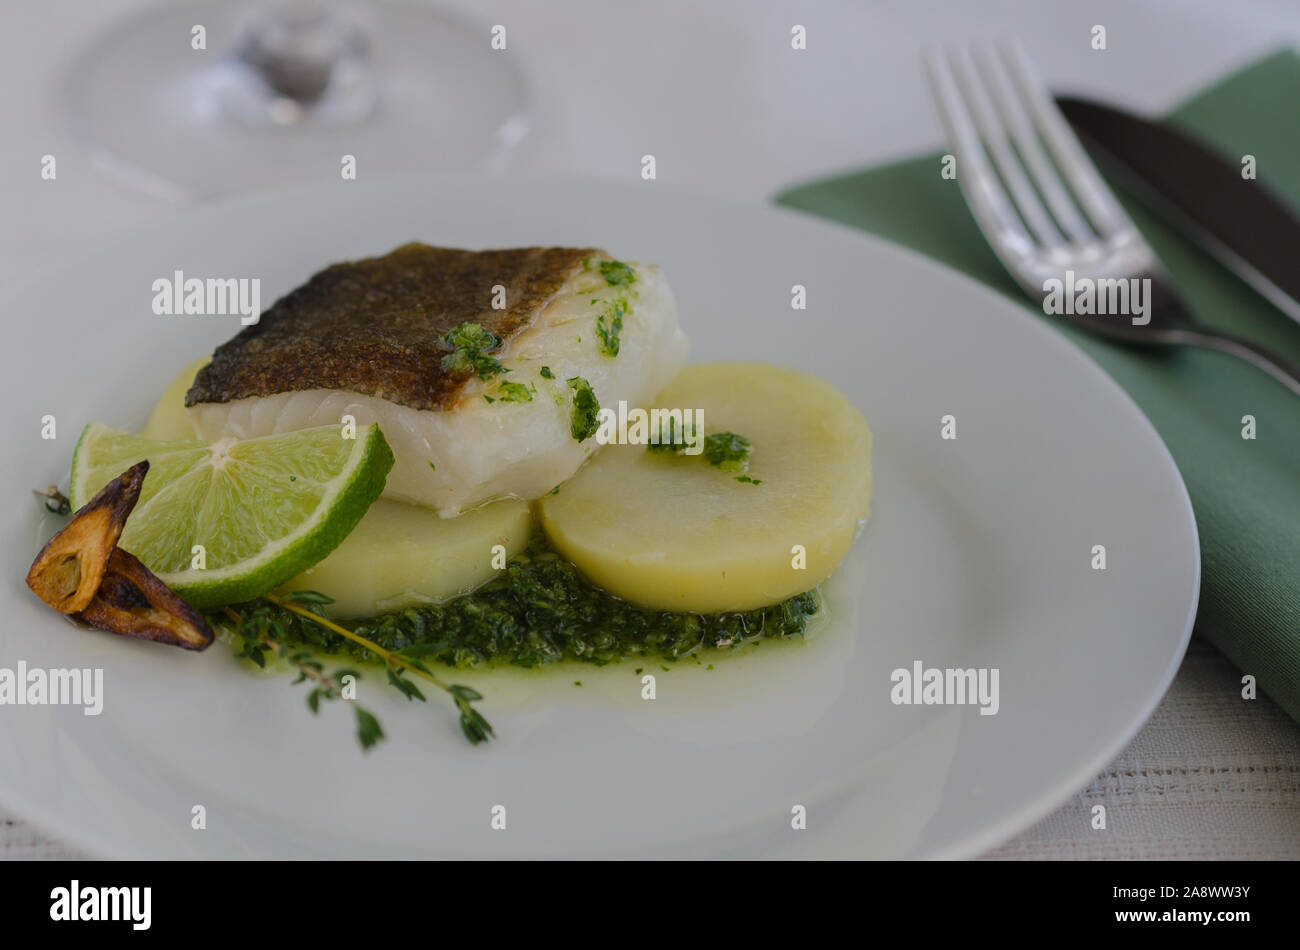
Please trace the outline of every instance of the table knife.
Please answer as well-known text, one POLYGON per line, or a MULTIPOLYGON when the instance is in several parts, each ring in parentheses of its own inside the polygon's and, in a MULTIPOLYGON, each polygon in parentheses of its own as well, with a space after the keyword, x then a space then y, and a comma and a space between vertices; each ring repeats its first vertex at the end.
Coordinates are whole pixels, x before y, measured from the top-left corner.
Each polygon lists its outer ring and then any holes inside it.
POLYGON ((1058 106, 1085 143, 1095 148, 1104 166, 1145 205, 1187 235, 1293 319, 1300 321, 1300 215, 1260 180, 1243 176, 1243 157, 1232 158, 1220 154, 1195 137, 1164 122, 1139 116, 1111 106, 1073 97, 1057 97, 1058 106))

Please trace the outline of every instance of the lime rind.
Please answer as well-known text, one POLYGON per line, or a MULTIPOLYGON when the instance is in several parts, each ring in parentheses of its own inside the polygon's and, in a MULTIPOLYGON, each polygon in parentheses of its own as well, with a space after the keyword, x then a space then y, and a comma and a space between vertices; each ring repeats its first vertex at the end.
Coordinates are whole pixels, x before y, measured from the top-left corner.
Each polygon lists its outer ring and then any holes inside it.
POLYGON ((394 457, 377 424, 358 431, 355 440, 343 440, 338 425, 229 443, 220 459, 215 459, 213 447, 201 442, 150 442, 94 423, 84 430, 74 453, 70 491, 74 505, 81 506, 105 483, 135 462, 148 457, 151 470, 119 544, 139 557, 161 580, 199 610, 254 599, 293 578, 328 555, 351 532, 383 490, 394 457), (208 565, 203 569, 190 567, 192 544, 204 544, 208 565), (215 477, 219 464, 226 477, 215 477))

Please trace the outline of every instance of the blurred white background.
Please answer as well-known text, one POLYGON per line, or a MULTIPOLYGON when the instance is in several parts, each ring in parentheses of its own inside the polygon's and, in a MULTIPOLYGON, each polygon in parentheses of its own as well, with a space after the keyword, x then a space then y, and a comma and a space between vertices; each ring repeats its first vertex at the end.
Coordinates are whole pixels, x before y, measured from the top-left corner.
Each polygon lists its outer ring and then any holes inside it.
MULTIPOLYGON (((1300 5, 1293 0, 1091 0, 827 0, 799 3, 764 0, 653 0, 443 0, 440 5, 482 24, 484 44, 493 23, 507 26, 510 55, 527 71, 534 99, 533 132, 506 162, 505 173, 634 177, 642 154, 656 154, 660 183, 757 202, 789 183, 934 147, 941 138, 918 63, 921 50, 950 39, 1015 33, 1023 38, 1045 77, 1056 86, 1097 94, 1158 110, 1252 56, 1285 43, 1300 47, 1300 5), (792 55, 789 28, 797 22, 808 28, 808 49, 792 55), (1099 53, 1089 47, 1091 25, 1107 25, 1109 49, 1099 53)), ((139 0, 16 0, 0 6, 0 101, 6 126, 0 168, 5 214, 0 246, 0 279, 25 273, 176 210, 163 202, 137 194, 98 173, 68 128, 63 85, 71 64, 126 16, 150 5, 139 0), (40 156, 58 157, 58 184, 39 179, 40 156)))

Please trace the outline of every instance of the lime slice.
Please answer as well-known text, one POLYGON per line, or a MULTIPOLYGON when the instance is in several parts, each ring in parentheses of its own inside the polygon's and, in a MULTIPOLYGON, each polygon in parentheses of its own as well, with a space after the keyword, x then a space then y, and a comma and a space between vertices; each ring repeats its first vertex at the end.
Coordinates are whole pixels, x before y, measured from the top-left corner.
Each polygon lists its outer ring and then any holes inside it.
POLYGON ((148 440, 93 423, 84 429, 73 456, 70 493, 74 509, 86 503, 97 491, 131 465, 146 458, 151 464, 138 501, 118 544, 136 556, 165 583, 198 609, 244 601, 272 590, 324 558, 345 539, 382 491, 394 457, 377 424, 355 431, 355 438, 344 438, 344 426, 334 425, 247 440, 224 439, 218 442, 148 440))

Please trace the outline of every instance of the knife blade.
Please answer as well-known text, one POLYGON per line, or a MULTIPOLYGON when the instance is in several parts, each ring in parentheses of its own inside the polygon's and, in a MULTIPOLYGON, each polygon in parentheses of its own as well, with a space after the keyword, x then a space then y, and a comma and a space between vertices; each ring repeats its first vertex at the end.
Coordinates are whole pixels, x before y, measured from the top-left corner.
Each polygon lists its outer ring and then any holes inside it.
POLYGON ((1300 322, 1300 217, 1259 179, 1243 179, 1241 164, 1224 157, 1199 140, 1167 124, 1092 101, 1071 97, 1056 97, 1057 104, 1080 138, 1097 149, 1100 157, 1141 202, 1182 231, 1281 310, 1300 322))

